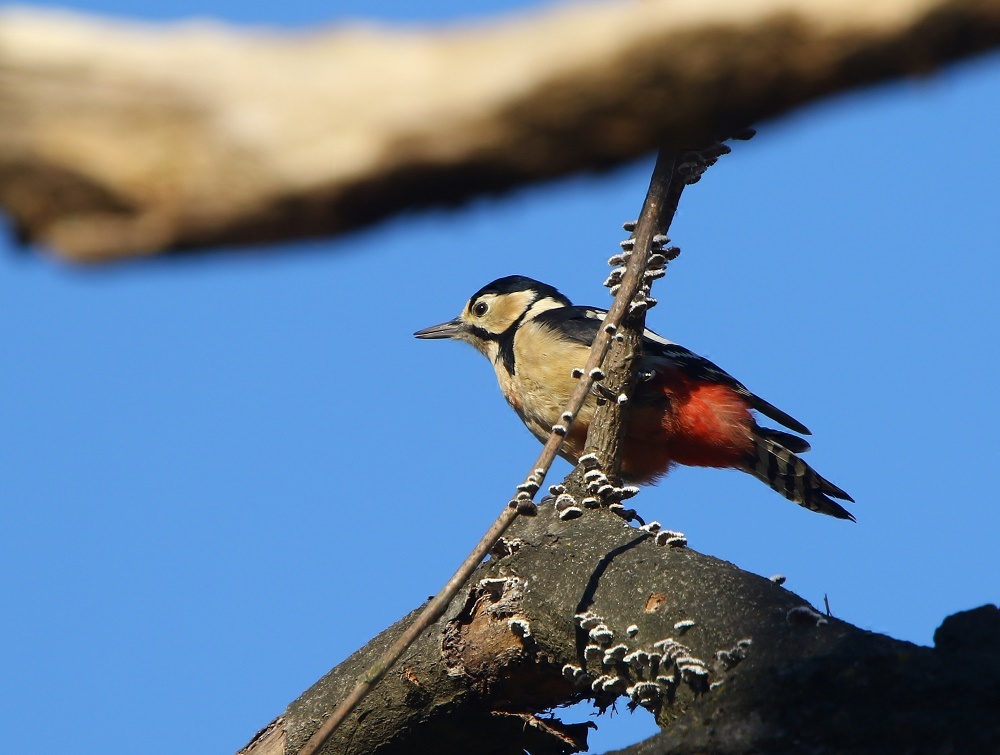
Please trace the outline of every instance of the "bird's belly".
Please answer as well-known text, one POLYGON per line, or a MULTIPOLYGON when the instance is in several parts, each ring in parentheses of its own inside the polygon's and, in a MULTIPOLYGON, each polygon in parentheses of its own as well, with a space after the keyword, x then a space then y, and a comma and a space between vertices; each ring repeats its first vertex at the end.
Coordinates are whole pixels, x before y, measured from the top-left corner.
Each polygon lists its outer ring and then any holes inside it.
POLYGON ((671 455, 676 463, 695 466, 718 467, 740 466, 745 455, 752 447, 752 435, 753 419, 746 401, 729 387, 716 384, 703 384, 692 387, 683 400, 678 402, 674 415, 670 420, 674 427, 671 455))
POLYGON ((577 379, 567 376, 567 380, 551 380, 546 386, 519 379, 507 399, 529 430, 543 443, 548 439, 554 425, 570 426, 559 454, 574 464, 582 453, 586 442, 587 431, 596 406, 594 396, 589 397, 571 425, 562 416, 578 383, 577 379))

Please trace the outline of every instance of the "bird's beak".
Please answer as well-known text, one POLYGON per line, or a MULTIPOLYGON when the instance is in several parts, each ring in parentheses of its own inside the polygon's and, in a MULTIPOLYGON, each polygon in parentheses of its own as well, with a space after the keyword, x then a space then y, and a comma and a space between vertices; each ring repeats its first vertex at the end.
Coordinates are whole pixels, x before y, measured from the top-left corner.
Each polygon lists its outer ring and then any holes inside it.
POLYGON ((465 330, 465 325, 460 319, 455 319, 450 321, 422 329, 414 333, 414 336, 421 339, 434 339, 455 338, 460 336, 465 330))

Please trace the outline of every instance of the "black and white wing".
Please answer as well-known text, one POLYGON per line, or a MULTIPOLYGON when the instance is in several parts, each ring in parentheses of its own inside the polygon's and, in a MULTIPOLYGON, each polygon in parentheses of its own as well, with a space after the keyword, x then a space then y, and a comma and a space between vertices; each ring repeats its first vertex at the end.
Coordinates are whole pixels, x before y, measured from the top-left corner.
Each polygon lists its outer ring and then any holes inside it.
MULTIPOLYGON (((646 329, 644 333, 643 351, 645 355, 664 360, 675 365, 694 380, 725 385, 747 400, 748 404, 760 413, 798 433, 807 435, 811 434, 807 427, 770 403, 753 393, 724 370, 705 358, 646 329)), ((565 306, 544 311, 533 319, 537 324, 552 328, 565 337, 585 345, 591 346, 607 313, 606 310, 582 306, 565 306)), ((808 443, 781 431, 764 429, 764 433, 773 434, 772 439, 792 451, 801 452, 808 449, 808 443)))
MULTIPOLYGON (((811 434, 808 428, 789 415, 750 391, 741 383, 724 370, 708 360, 683 347, 656 336, 654 341, 647 336, 644 342, 644 353, 659 357, 677 365, 695 380, 722 384, 731 388, 739 395, 746 399, 752 408, 782 425, 798 433, 807 435, 811 434)), ((772 431, 787 439, 787 434, 776 431, 772 431)), ((775 440, 782 442, 776 436, 775 440)))

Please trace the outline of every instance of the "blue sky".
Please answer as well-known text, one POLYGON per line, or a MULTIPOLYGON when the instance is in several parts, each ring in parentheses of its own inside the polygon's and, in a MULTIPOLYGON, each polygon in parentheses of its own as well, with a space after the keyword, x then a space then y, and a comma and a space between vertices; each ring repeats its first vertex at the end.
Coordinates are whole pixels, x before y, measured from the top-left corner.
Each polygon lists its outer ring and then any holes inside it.
MULTIPOLYGON (((10 752, 36 752, 40 735, 86 754, 116 749, 149 753, 234 751, 320 675, 440 587, 502 507, 537 455, 538 445, 503 403, 486 360, 461 344, 415 341, 411 332, 454 316, 472 291, 501 274, 522 273, 550 282, 579 303, 608 305, 605 261, 622 237, 620 223, 637 215, 652 163, 648 160, 605 175, 574 178, 445 211, 423 212, 344 238, 226 254, 80 270, 15 248, 8 234, 0 245, 0 581, 5 609, 0 622, 0 699, 10 752)), ((1000 117, 1000 59, 994 55, 927 78, 845 97, 760 128, 758 139, 741 144, 686 193, 671 235, 684 251, 658 286, 649 326, 717 362, 758 393, 813 428, 813 466, 857 498, 855 525, 808 513, 744 474, 682 468, 635 500, 641 514, 687 533, 691 546, 763 575, 786 574, 788 588, 860 626, 926 645, 946 614, 998 600, 1000 518, 994 479, 1000 464, 997 336, 1000 277, 996 125, 1000 117)), ((300 26, 345 16, 422 21, 457 18, 465 6, 448 2, 311 4, 161 3, 154 12, 133 0, 80 4, 75 8, 157 20, 201 15, 243 23, 300 26)), ((647 717, 599 718, 594 750, 623 745, 653 730, 647 717)), ((493 1, 480 12, 513 7, 493 1)))

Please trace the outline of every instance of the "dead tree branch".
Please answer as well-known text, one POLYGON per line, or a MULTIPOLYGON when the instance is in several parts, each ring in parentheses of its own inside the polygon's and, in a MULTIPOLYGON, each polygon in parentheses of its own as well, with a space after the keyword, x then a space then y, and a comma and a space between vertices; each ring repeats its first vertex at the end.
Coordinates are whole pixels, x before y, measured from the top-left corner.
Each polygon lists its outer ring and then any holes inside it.
POLYGON ((24 239, 48 247, 66 259, 90 262, 180 249, 267 242, 340 233, 415 207, 446 204, 577 171, 598 169, 633 159, 663 144, 690 145, 703 135, 766 119, 832 94, 902 76, 923 74, 1000 44, 1000 5, 992 0, 757 0, 722 3, 624 2, 563 6, 484 24, 434 29, 399 29, 354 25, 306 34, 265 34, 206 24, 138 25, 41 11, 9 10, 0 13, 0 201, 24 239))
MULTIPOLYGON (((603 508, 571 521, 562 521, 551 506, 543 505, 537 518, 519 517, 508 532, 506 553, 483 564, 433 628, 422 637, 337 732, 322 752, 358 755, 414 752, 503 754, 574 752, 585 746, 587 723, 559 721, 546 712, 556 706, 590 698, 603 707, 620 698, 619 715, 630 701, 652 709, 669 729, 670 749, 655 742, 634 752, 818 752, 825 751, 882 752, 887 750, 917 752, 994 751, 1000 743, 1000 726, 994 714, 1000 699, 1000 658, 995 641, 1000 625, 1000 611, 991 606, 945 623, 933 650, 874 634, 820 614, 782 586, 690 549, 658 546, 653 535, 627 526, 603 508)), ((315 684, 241 752, 246 754, 295 753, 360 673, 410 622, 409 616, 373 640, 315 684)))

